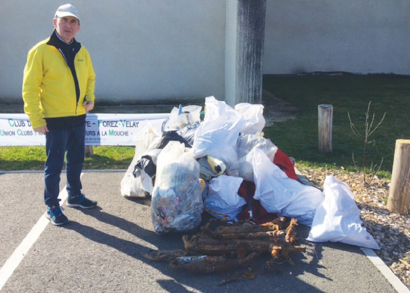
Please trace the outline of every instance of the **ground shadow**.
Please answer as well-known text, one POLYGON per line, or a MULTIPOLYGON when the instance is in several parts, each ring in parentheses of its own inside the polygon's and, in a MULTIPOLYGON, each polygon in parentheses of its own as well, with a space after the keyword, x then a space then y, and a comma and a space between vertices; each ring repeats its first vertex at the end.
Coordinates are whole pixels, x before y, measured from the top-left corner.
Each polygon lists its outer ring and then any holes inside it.
MULTIPOLYGON (((309 246, 314 253, 310 252, 306 254, 298 253, 291 256, 293 264, 287 263, 278 263, 269 268, 264 265, 269 258, 269 254, 263 255, 248 266, 227 271, 208 274, 203 274, 171 269, 167 263, 151 261, 143 257, 142 253, 150 252, 148 248, 142 245, 107 234, 92 227, 75 222, 71 222, 66 228, 74 231, 91 240, 111 247, 125 254, 152 266, 169 279, 161 279, 156 282, 168 292, 190 292, 185 287, 193 288, 202 292, 235 292, 239 290, 243 291, 244 286, 249 290, 260 290, 268 287, 270 292, 321 292, 321 291, 307 283, 298 279, 299 275, 309 273, 323 279, 331 280, 320 272, 321 264, 321 245, 308 244, 305 239, 308 235, 309 227, 301 225, 298 230, 300 242, 309 246), (245 279, 243 274, 251 268, 256 277, 255 280, 245 279)), ((91 210, 80 210, 88 215, 94 217, 100 221, 119 228, 155 246, 160 250, 183 249, 181 238, 184 233, 173 233, 165 235, 159 235, 152 231, 117 216, 103 212, 99 208, 91 210)), ((204 214, 203 222, 207 222, 209 215, 204 214)))

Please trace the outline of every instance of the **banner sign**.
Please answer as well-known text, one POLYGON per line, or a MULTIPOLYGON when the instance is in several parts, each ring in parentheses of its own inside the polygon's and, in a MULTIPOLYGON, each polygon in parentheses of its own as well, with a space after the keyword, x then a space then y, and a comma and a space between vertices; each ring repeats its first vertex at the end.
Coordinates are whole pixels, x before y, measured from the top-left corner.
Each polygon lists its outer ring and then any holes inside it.
MULTIPOLYGON (((86 132, 85 145, 105 145, 132 146, 136 145, 134 139, 144 127, 150 125, 154 131, 161 133, 162 126, 166 122, 170 115, 169 113, 145 114, 94 114, 88 113, 86 117, 86 132)), ((26 114, 0 114, 0 146, 36 146, 45 145, 45 135, 34 131, 26 114)))

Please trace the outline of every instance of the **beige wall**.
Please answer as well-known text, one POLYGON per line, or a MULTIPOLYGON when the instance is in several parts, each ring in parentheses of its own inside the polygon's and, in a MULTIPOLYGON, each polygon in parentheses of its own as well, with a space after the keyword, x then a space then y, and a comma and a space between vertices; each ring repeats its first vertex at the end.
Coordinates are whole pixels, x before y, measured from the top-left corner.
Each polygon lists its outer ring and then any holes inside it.
POLYGON ((264 67, 264 73, 284 74, 317 71, 344 71, 356 73, 381 73, 410 74, 410 1, 405 0, 287 0, 268 0, 265 36, 264 67))
MULTIPOLYGON (((222 0, 73 0, 70 2, 79 9, 82 16, 82 26, 77 38, 90 52, 97 76, 96 92, 97 98, 108 101, 119 102, 141 101, 153 103, 167 99, 178 101, 204 97, 212 95, 223 100, 233 72, 225 71, 227 62, 232 62, 229 34, 229 16, 235 19, 234 14, 226 12, 227 7, 236 7, 222 0)), ((410 42, 410 0, 267 0, 267 8, 263 73, 268 74, 282 74, 317 71, 346 71, 356 73, 383 73, 410 74, 409 54, 410 42)), ((34 1, 20 0, 1 0, 0 8, 0 99, 13 99, 21 101, 21 86, 23 70, 28 50, 39 41, 48 37, 53 29, 52 18, 57 7, 67 1, 45 0, 34 1)))
MULTIPOLYGON (((72 0, 71 3, 81 12, 81 28, 76 38, 80 42, 89 50, 97 76, 96 85, 96 98, 113 101, 146 101, 152 103, 156 100, 204 98, 210 95, 224 99, 225 2, 218 0, 100 0, 72 0)), ((69 1, 41 0, 37 1, 17 0, 2 0, 0 4, 0 37, 1 41, 0 50, 0 98, 10 98, 21 99, 21 88, 22 76, 28 50, 39 41, 48 37, 53 30, 52 19, 58 6, 69 1)))

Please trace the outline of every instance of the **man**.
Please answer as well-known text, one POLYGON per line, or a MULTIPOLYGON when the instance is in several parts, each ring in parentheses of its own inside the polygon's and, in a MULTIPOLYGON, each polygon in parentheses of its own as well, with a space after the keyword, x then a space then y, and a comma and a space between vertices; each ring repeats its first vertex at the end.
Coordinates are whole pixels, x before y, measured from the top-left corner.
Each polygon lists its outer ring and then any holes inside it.
POLYGON ((47 216, 54 225, 63 225, 69 222, 62 211, 58 200, 60 177, 66 155, 66 163, 67 189, 68 195, 67 206, 73 207, 90 208, 95 207, 97 203, 86 198, 81 192, 82 186, 80 178, 84 162, 85 146, 85 121, 86 113, 94 108, 95 95, 94 97, 95 74, 88 51, 74 39, 80 28, 80 18, 78 10, 70 4, 64 4, 57 9, 53 22, 55 29, 50 37, 34 46, 28 53, 27 62, 24 70, 23 87, 22 91, 24 103, 24 109, 30 120, 34 131, 45 135, 47 159, 45 163, 44 176, 45 181, 44 200, 47 207, 47 216))

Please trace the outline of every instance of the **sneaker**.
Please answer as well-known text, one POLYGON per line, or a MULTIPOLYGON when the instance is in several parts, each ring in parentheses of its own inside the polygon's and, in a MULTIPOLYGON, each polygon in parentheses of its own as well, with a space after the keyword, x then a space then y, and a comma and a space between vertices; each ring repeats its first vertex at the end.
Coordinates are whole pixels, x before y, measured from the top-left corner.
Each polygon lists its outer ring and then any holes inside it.
POLYGON ((61 209, 60 206, 54 206, 52 207, 47 207, 47 211, 46 216, 50 221, 52 224, 58 226, 63 225, 69 222, 68 218, 63 214, 61 209))
POLYGON ((80 207, 84 209, 89 209, 94 207, 98 204, 97 203, 96 201, 92 201, 86 198, 84 194, 80 194, 80 195, 73 197, 69 196, 66 205, 70 207, 80 207))

